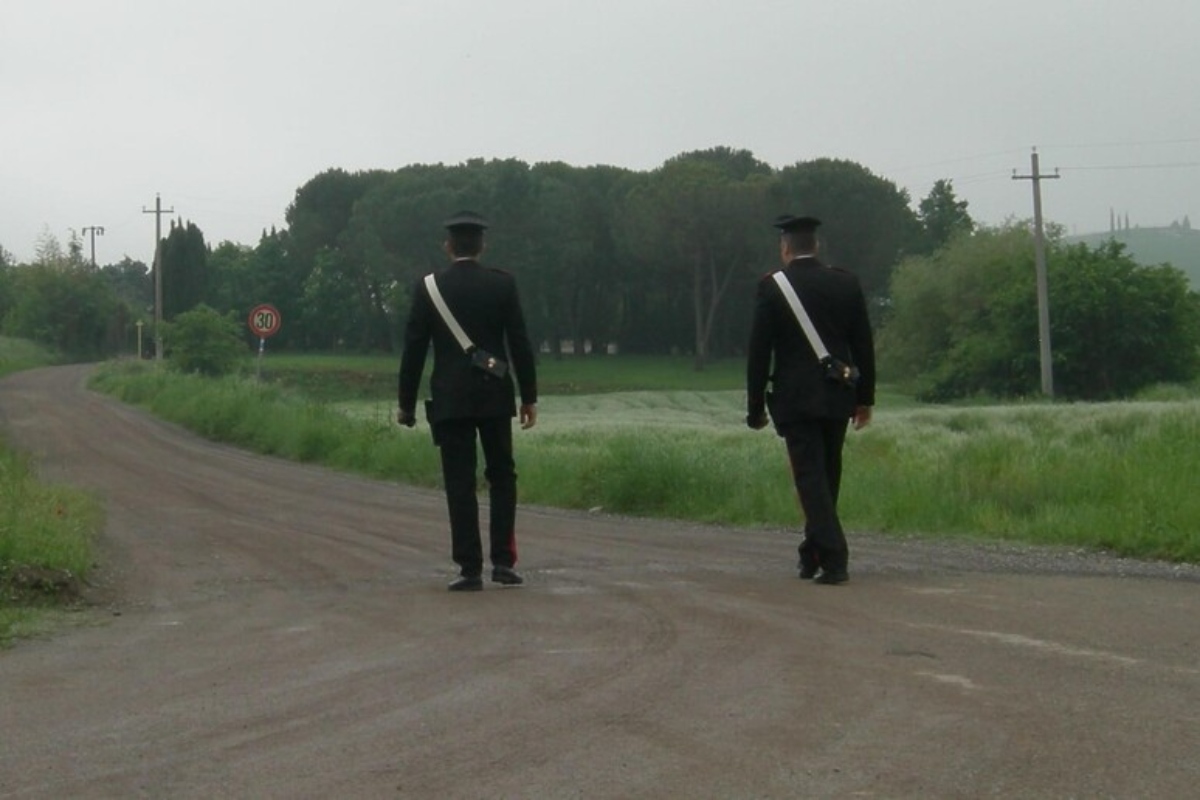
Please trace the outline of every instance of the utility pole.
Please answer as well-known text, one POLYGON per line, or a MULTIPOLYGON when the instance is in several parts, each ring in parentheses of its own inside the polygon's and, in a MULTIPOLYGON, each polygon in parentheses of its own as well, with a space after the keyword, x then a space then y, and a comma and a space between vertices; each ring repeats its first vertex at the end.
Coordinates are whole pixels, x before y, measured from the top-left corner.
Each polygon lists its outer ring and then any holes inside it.
POLYGON ((1035 249, 1035 258, 1039 319, 1039 329, 1042 394, 1052 398, 1054 394, 1051 349, 1048 286, 1040 182, 1044 179, 1056 179, 1060 177, 1056 168, 1054 175, 1041 174, 1039 167, 1039 157, 1035 146, 1031 155, 1031 175, 1017 175, 1015 169, 1012 178, 1016 180, 1031 180, 1033 189, 1035 249))
POLYGON ((143 213, 152 213, 156 215, 155 242, 153 269, 155 300, 155 319, 154 334, 156 346, 155 351, 155 361, 162 361, 162 324, 163 320, 161 246, 162 239, 161 232, 161 218, 163 213, 174 213, 174 209, 162 209, 160 194, 156 194, 155 209, 147 209, 143 207, 143 213))
POLYGON ((104 235, 105 231, 104 226, 87 226, 82 229, 82 233, 86 235, 90 234, 90 241, 91 265, 94 270, 97 267, 95 255, 95 239, 96 235, 104 235))

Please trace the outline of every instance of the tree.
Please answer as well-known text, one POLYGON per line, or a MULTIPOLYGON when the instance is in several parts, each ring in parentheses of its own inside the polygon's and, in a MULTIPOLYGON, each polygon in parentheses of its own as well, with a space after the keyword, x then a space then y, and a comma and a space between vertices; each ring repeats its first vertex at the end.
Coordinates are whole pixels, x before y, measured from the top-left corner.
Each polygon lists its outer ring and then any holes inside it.
MULTIPOLYGON (((340 169, 331 169, 319 174, 297 190, 295 199, 286 212, 287 223, 286 238, 273 235, 269 254, 260 244, 261 256, 268 257, 271 277, 264 289, 271 292, 273 299, 262 301, 274 303, 281 313, 296 319, 302 317, 299 304, 305 283, 316 265, 318 254, 325 250, 336 251, 342 246, 344 236, 355 213, 356 206, 365 195, 389 177, 389 173, 382 171, 350 172, 340 169)), ((303 342, 309 333, 303 327, 289 326, 287 337, 280 335, 281 343, 303 342)))
POLYGON ((822 159, 775 171, 747 151, 718 147, 682 154, 649 173, 609 167, 576 168, 562 163, 528 164, 516 159, 473 159, 459 165, 410 165, 394 171, 323 171, 299 189, 287 213, 289 228, 260 242, 251 267, 259 302, 273 302, 293 323, 278 336, 280 345, 306 347, 352 346, 386 350, 404 323, 407 292, 420 276, 443 265, 441 221, 456 209, 471 208, 491 218, 485 263, 517 273, 532 337, 537 341, 573 341, 578 353, 586 342, 618 341, 627 352, 693 351, 700 367, 713 355, 739 351, 745 344, 754 280, 776 260, 769 220, 781 212, 807 210, 825 218, 825 255, 833 264, 851 267, 876 299, 886 296, 888 278, 900 253, 920 251, 921 228, 904 192, 855 163, 822 159), (348 298, 356 300, 353 321, 346 317, 348 298), (324 313, 334 313, 334 333, 324 313), (352 322, 356 333, 340 330, 352 322))
POLYGON ((10 263, 5 261, 2 249, 0 249, 0 331, 4 331, 5 319, 14 301, 14 276, 15 270, 10 263))
POLYGON ((59 241, 48 228, 44 228, 35 245, 35 252, 34 265, 57 268, 68 268, 69 260, 59 241))
POLYGON ((624 225, 631 250, 662 264, 668 293, 679 295, 681 289, 690 300, 695 366, 701 370, 709 359, 709 347, 720 308, 735 274, 750 273, 763 262, 765 242, 764 232, 771 169, 742 151, 717 148, 713 150, 684 154, 668 161, 645 182, 634 187, 626 199, 624 225))
MULTIPOLYGON (((892 313, 880 336, 880 359, 898 376, 907 376, 920 398, 939 401, 980 394, 1002 397, 1034 395, 1040 390, 1040 364, 1032 233, 1026 224, 1002 227, 955 238, 932 255, 908 258, 899 266, 893 279, 892 313)), ((1062 397, 1093 400, 1126 397, 1154 382, 1188 381, 1200 373, 1200 299, 1188 290, 1186 276, 1169 266, 1138 267, 1115 242, 1091 250, 1084 245, 1064 247, 1052 238, 1047 250, 1051 326, 1056 390, 1062 397)))
MULTIPOLYGON (((273 230, 264 233, 252 252, 248 254, 247 278, 242 291, 244 295, 232 304, 243 319, 252 308, 260 303, 269 303, 275 306, 285 320, 299 320, 304 283, 311 269, 298 270, 295 266, 295 259, 291 250, 291 237, 288 231, 273 230)), ((288 323, 272 339, 272 346, 281 349, 295 345, 306 346, 305 333, 302 327, 288 323)))
POLYGON ((953 240, 932 255, 908 258, 899 265, 892 280, 891 315, 880 336, 880 361, 911 382, 920 398, 937 401, 977 394, 1017 396, 1035 393, 1039 379, 1037 326, 1032 238, 1027 228, 1014 226, 1002 229, 982 231, 973 236, 953 240))
POLYGON ((349 347, 390 351, 403 323, 403 315, 407 310, 407 291, 418 277, 445 263, 445 255, 440 251, 441 221, 458 204, 455 169, 438 166, 410 168, 373 180, 370 187, 352 205, 350 214, 332 244, 318 250, 306 281, 301 321, 305 326, 306 343, 323 342, 320 347, 349 347), (313 329, 323 309, 335 313, 333 330, 313 329))
POLYGON ((120 262, 104 266, 100 270, 102 277, 106 279, 118 298, 128 305, 134 315, 148 319, 153 313, 154 294, 153 281, 148 265, 125 256, 120 262))
POLYGON ((1053 361, 1056 387, 1066 396, 1097 400, 1132 396, 1140 389, 1157 382, 1188 382, 1200 374, 1200 294, 1190 291, 1187 275, 1170 265, 1140 266, 1127 254, 1124 244, 1111 240, 1092 249, 1082 244, 1057 250, 1048 265, 1048 279, 1051 284, 1053 361))
POLYGON ((12 297, 3 321, 5 333, 47 345, 75 358, 93 358, 111 351, 119 341, 118 330, 122 323, 119 313, 123 307, 104 278, 89 269, 70 269, 61 264, 33 264, 13 271, 9 288, 12 297))
POLYGON ((592 167, 580 170, 560 163, 536 165, 532 171, 535 195, 530 213, 529 234, 533 243, 522 266, 521 288, 529 329, 543 332, 557 358, 561 354, 559 343, 570 340, 574 354, 584 354, 589 339, 598 349, 619 336, 623 320, 620 307, 621 285, 624 279, 616 253, 612 225, 614 195, 627 172, 614 168, 592 167))
POLYGON ((361 326, 358 321, 360 308, 358 295, 354 286, 342 278, 338 252, 326 249, 318 254, 315 266, 306 280, 300 306, 298 324, 305 328, 308 345, 323 350, 338 350, 360 343, 361 326))
POLYGON ((192 222, 185 223, 172 221, 169 235, 163 240, 161 252, 162 310, 164 320, 167 321, 205 301, 208 288, 207 261, 208 252, 202 231, 192 222))
POLYGON ((953 189, 952 180, 942 179, 935 182, 928 195, 919 203, 918 215, 924 234, 926 252, 931 252, 945 245, 956 235, 970 234, 976 225, 968 212, 968 202, 957 198, 953 189))
POLYGON ((233 312, 240 316, 243 311, 247 311, 255 301, 254 248, 229 241, 224 241, 208 252, 207 259, 208 286, 205 303, 222 314, 233 312))
POLYGON ((919 251, 921 227, 911 207, 908 193, 856 163, 844 160, 818 159, 780 169, 776 198, 778 213, 807 213, 822 219, 821 235, 823 260, 833 266, 847 267, 858 276, 869 299, 880 299, 886 297, 892 271, 902 256, 919 251))

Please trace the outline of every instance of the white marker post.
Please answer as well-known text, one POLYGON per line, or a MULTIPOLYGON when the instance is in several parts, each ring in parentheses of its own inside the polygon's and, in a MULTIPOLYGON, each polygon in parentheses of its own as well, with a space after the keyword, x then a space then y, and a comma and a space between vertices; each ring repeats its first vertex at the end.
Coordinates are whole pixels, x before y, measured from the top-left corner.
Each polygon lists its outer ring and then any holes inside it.
POLYGON ((281 323, 281 315, 275 307, 269 304, 259 304, 252 309, 248 318, 248 324, 252 333, 259 337, 258 359, 256 369, 256 379, 261 381, 261 368, 266 338, 272 336, 279 330, 281 323))

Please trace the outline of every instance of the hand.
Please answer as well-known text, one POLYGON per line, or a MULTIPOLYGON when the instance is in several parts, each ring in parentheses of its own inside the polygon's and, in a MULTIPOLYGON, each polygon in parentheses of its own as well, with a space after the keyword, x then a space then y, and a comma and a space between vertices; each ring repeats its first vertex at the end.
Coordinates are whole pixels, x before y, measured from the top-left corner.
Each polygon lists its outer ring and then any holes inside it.
POLYGON ((398 424, 411 428, 415 426, 416 422, 416 417, 414 412, 401 409, 397 412, 397 420, 398 424))
POLYGON ((870 424, 872 417, 872 406, 857 406, 853 416, 853 426, 855 430, 861 430, 870 424))
POLYGON ((536 424, 537 416, 537 409, 536 404, 521 404, 519 411, 519 418, 521 429, 530 429, 536 424))
POLYGON ((747 414, 746 421, 747 426, 754 430, 760 430, 766 427, 768 423, 768 417, 765 411, 758 411, 760 412, 747 414))

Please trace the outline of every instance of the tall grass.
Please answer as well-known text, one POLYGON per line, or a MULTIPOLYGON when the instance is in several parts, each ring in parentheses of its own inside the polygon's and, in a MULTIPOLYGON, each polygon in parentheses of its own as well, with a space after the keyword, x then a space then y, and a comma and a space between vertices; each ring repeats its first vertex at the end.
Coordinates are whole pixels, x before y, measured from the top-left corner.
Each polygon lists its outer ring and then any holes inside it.
MULTIPOLYGON (((92 495, 69 488, 43 485, 34 476, 26 459, 10 449, 0 436, 0 645, 6 644, 16 636, 38 630, 45 624, 46 610, 37 607, 63 599, 57 587, 85 579, 92 562, 92 537, 104 523, 100 501, 92 495)), ((50 350, 23 340, 0 337, 0 377, 17 371, 56 363, 60 358, 50 350)))
POLYGON ((854 523, 882 530, 963 534, 1100 548, 1126 555, 1188 561, 1200 561, 1200 493, 1196 493, 1196 477, 1200 469, 1200 401, 1123 403, 902 413, 888 418, 869 436, 853 437, 843 506, 854 523))
MULTIPOLYGON (((850 529, 992 538, 1099 548, 1133 556, 1200 562, 1200 495, 1193 488, 1200 461, 1195 445, 1200 433, 1200 401, 940 408, 879 409, 872 427, 848 436, 841 511, 850 529)), ((751 432, 743 426, 743 395, 737 391, 698 392, 681 390, 544 397, 536 429, 516 433, 522 502, 741 525, 797 526, 800 518, 781 440, 768 432, 751 432)), ((391 403, 315 404, 276 389, 237 379, 215 382, 158 373, 124 374, 108 368, 96 384, 207 435, 279 455, 426 486, 438 486, 441 472, 425 426, 411 432, 394 426, 391 403)))
POLYGON ((91 535, 99 526, 101 516, 98 502, 87 493, 64 487, 42 485, 33 477, 25 459, 7 448, 0 440, 0 578, 22 566, 65 572, 75 576, 84 576, 91 564, 91 535))
POLYGON ((429 475, 439 473, 436 451, 429 447, 427 437, 399 436, 390 414, 351 418, 334 407, 277 386, 242 377, 229 377, 217 380, 153 369, 140 364, 110 364, 95 374, 90 385, 130 403, 143 406, 162 418, 172 420, 211 440, 235 444, 260 453, 416 483, 430 483, 429 475))
POLYGON ((57 363, 60 359, 53 351, 30 341, 8 337, 0 336, 0 377, 21 370, 57 363))

